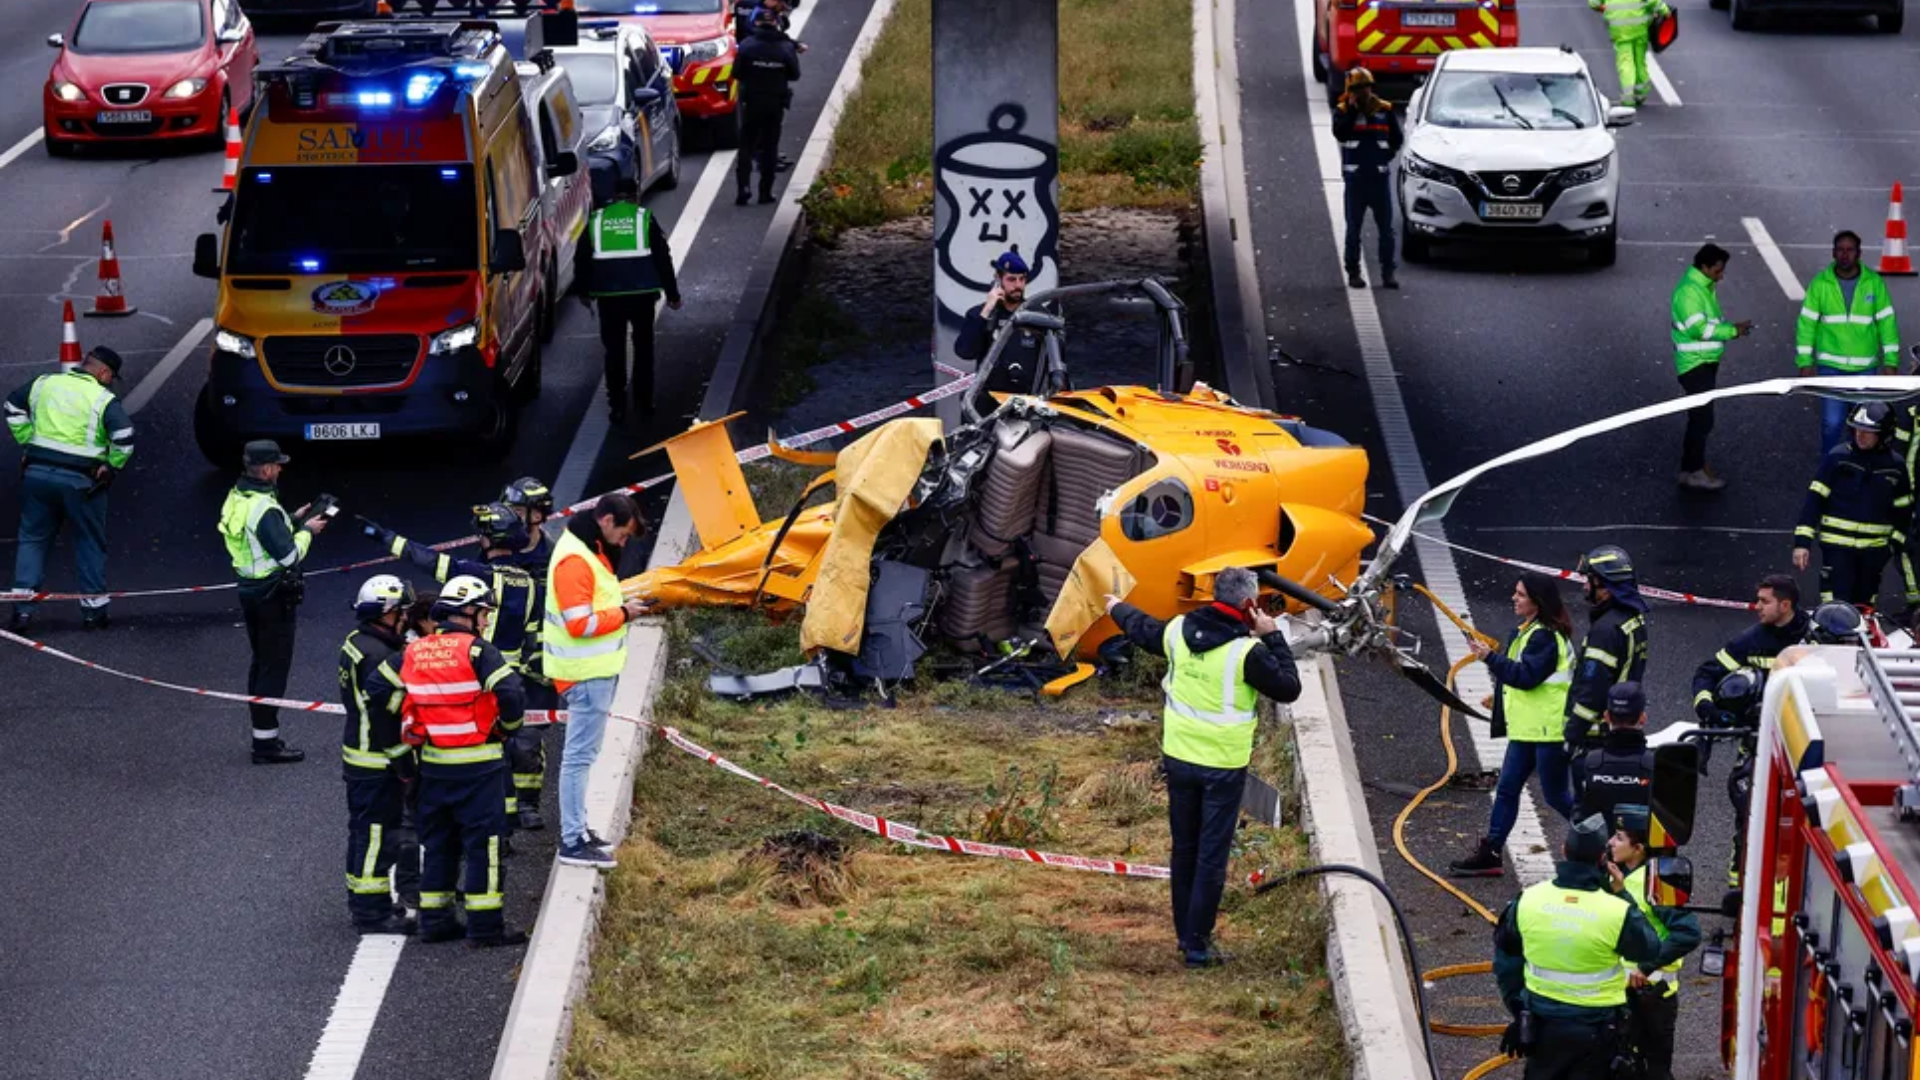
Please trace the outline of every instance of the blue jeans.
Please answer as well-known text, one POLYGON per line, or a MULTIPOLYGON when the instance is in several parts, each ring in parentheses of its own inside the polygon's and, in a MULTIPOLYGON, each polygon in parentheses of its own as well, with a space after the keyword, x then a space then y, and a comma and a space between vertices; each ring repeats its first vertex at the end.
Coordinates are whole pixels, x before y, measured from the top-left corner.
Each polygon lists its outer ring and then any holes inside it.
POLYGON ((1205 953, 1209 948, 1226 879, 1227 867, 1248 770, 1199 766, 1170 757, 1162 757, 1167 782, 1172 846, 1170 871, 1173 915, 1179 946, 1188 953, 1205 953))
POLYGON ((1489 825, 1488 840, 1496 848, 1503 847, 1517 820, 1519 803, 1530 775, 1538 774, 1543 795, 1550 807, 1564 818, 1570 819, 1574 809, 1574 801, 1569 758, 1562 742, 1538 743, 1509 741, 1499 777, 1489 825))
MULTIPOLYGON (((106 593, 106 520, 108 500, 104 490, 88 498, 85 493, 92 483, 91 478, 76 471, 32 464, 25 472, 22 488, 22 504, 14 578, 15 589, 38 590, 43 580, 47 552, 64 522, 73 523, 76 541, 75 557, 79 591, 91 594, 106 593)), ((105 610, 106 599, 81 601, 89 610, 105 610)), ((16 610, 31 612, 33 603, 19 603, 16 610)))
POLYGON ((565 847, 583 842, 587 829, 586 790, 590 769, 597 758, 612 705, 617 678, 603 678, 576 683, 566 692, 565 699, 568 714, 559 773, 559 800, 561 815, 561 846, 565 847))
MULTIPOLYGON (((1821 414, 1821 445, 1820 454, 1822 458, 1836 446, 1847 439, 1846 416, 1851 403, 1833 398, 1821 398, 1820 402, 1821 414)), ((1822 364, 1816 366, 1816 374, 1820 376, 1847 376, 1861 373, 1842 370, 1822 364)))

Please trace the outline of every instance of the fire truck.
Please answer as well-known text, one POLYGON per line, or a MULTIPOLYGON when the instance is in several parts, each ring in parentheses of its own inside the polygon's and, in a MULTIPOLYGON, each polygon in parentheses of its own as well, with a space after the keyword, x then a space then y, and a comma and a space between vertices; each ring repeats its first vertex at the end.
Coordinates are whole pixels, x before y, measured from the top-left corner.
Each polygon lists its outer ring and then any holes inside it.
POLYGON ((1790 649, 1779 657, 1767 681, 1745 829, 1746 847, 1736 935, 1728 947, 1709 946, 1706 970, 1722 967, 1722 1055, 1736 1080, 1920 1080, 1920 1057, 1913 1048, 1914 1020, 1920 1001, 1920 897, 1913 885, 1920 875, 1920 649, 1820 645, 1790 649))

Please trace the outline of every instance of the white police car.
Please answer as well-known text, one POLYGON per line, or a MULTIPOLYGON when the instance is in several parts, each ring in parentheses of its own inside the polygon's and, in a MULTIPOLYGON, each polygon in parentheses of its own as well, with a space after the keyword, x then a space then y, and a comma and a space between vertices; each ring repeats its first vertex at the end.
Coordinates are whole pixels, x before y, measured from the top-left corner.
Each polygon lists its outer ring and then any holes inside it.
POLYGON ((1537 240, 1582 244, 1595 265, 1612 265, 1616 256, 1620 170, 1612 129, 1633 122, 1634 109, 1613 106, 1596 90, 1583 59, 1568 48, 1527 47, 1456 50, 1441 53, 1430 78, 1410 100, 1398 178, 1404 259, 1412 264, 1428 260, 1433 241, 1454 239, 1537 240))

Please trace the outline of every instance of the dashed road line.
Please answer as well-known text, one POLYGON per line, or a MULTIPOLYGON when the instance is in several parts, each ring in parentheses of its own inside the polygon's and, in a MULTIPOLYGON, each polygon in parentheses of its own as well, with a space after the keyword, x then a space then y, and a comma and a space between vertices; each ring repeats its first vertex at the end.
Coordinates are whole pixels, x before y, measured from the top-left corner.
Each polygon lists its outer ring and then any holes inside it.
POLYGON ((384 997, 395 972, 407 938, 401 935, 367 935, 360 937, 353 958, 305 1074, 305 1080, 354 1080, 379 1014, 384 997))
MULTIPOLYGON (((1403 505, 1410 505, 1430 488, 1372 289, 1343 289, 1359 342, 1360 352, 1395 484, 1403 505)), ((1323 184, 1337 258, 1343 246, 1343 186, 1324 88, 1311 78, 1313 0, 1295 0, 1296 32, 1301 54, 1301 77, 1309 115, 1312 142, 1323 184)), ((1524 886, 1551 878, 1554 868, 1530 788, 1519 801, 1517 821, 1506 846, 1520 884, 1524 886)), ((1444 526, 1437 521, 1422 527, 1441 544, 1417 535, 1413 541, 1429 590, 1471 623, 1471 613, 1455 561, 1447 547, 1444 526)), ((1497 768, 1504 759, 1506 740, 1493 740, 1485 724, 1461 717, 1481 767, 1497 768)), ((1462 669, 1455 688, 1465 701, 1479 701, 1493 691, 1484 667, 1474 664, 1462 669)), ((1451 664, 1470 654, 1465 636, 1446 619, 1436 619, 1439 636, 1451 664)))
POLYGON ((45 136, 44 128, 37 128, 32 132, 21 139, 12 146, 0 154, 0 168, 4 168, 11 164, 21 156, 42 142, 45 136))
POLYGON ((1677 91, 1656 58, 1650 53, 1647 58, 1648 72, 1656 93, 1664 105, 1671 107, 1680 107, 1682 103, 1677 91))
POLYGON ((1746 217, 1741 220, 1748 233, 1753 245, 1789 300, 1802 301, 1806 295, 1779 246, 1772 238, 1762 221, 1756 217, 1746 217))

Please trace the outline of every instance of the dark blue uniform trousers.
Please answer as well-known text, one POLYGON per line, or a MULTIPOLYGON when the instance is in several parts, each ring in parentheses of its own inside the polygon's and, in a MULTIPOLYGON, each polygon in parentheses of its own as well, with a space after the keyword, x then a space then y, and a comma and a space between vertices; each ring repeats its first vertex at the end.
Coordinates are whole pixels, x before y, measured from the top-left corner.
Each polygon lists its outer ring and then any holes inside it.
POLYGON ((503 793, 505 762, 497 760, 474 765, 422 764, 417 818, 421 854, 421 933, 443 933, 456 922, 454 906, 456 884, 464 900, 467 917, 466 935, 472 939, 498 938, 503 932, 504 842, 507 826, 503 793))
POLYGON ((349 913, 356 924, 373 924, 392 914, 394 906, 390 889, 395 867, 410 846, 403 828, 404 785, 393 771, 344 766, 350 826, 346 868, 349 913))

